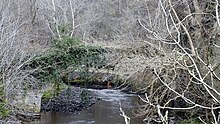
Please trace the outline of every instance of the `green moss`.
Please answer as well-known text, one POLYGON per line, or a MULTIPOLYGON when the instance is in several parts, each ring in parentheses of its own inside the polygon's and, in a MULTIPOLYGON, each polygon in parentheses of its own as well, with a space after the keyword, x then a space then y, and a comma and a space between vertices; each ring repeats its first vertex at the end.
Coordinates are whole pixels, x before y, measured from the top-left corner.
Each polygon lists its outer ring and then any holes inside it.
POLYGON ((73 80, 72 79, 71 83, 81 84, 87 82, 85 80, 77 79, 73 80))
POLYGON ((63 83, 60 83, 60 87, 59 85, 60 89, 60 91, 62 91, 69 88, 70 86, 67 85, 63 83))
POLYGON ((50 99, 57 95, 62 91, 69 88, 70 87, 63 83, 55 83, 60 86, 56 86, 56 84, 52 90, 50 90, 44 91, 43 96, 42 94, 42 99, 50 99))
POLYGON ((54 91, 50 90, 48 90, 44 92, 42 96, 42 99, 51 99, 54 95, 54 91))

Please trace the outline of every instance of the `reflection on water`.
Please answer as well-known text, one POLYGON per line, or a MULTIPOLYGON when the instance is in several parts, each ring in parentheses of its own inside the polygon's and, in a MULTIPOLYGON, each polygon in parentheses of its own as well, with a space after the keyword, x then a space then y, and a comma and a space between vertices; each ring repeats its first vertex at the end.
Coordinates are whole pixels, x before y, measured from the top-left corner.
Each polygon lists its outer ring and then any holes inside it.
POLYGON ((97 101, 95 105, 94 104, 90 110, 85 110, 81 111, 76 114, 53 112, 42 114, 42 118, 41 123, 46 124, 123 124, 125 123, 123 118, 120 114, 119 107, 119 103, 121 103, 123 109, 130 118, 131 116, 131 124, 141 124, 145 123, 141 120, 143 119, 135 118, 131 111, 136 107, 137 107, 135 104, 137 100, 137 96, 129 94, 126 94, 116 90, 102 89, 104 90, 98 90, 88 89, 92 92, 99 98, 102 100, 97 101))

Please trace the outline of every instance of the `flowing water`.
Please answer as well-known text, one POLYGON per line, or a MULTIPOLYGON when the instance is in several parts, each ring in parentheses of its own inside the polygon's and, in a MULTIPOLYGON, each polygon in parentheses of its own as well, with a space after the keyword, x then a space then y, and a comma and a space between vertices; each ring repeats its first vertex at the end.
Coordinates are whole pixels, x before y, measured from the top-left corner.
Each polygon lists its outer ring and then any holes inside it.
POLYGON ((81 111, 76 114, 65 113, 55 112, 51 112, 43 114, 42 113, 42 118, 41 123, 44 124, 125 124, 124 118, 120 115, 120 104, 119 106, 120 103, 127 116, 131 117, 131 124, 141 124, 145 123, 140 118, 136 118, 132 112, 133 109, 138 109, 135 107, 138 107, 136 103, 137 103, 137 96, 133 94, 128 94, 121 92, 117 90, 105 89, 99 90, 91 89, 87 89, 92 92, 96 95, 96 97, 101 99, 96 102, 89 110, 85 110, 81 111))

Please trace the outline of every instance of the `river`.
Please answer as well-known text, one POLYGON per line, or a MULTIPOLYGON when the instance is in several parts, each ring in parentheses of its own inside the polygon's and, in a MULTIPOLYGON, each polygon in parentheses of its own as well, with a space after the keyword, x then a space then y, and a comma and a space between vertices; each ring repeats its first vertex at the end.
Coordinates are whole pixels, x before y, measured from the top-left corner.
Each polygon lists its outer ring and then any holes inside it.
POLYGON ((127 94, 118 90, 106 89, 99 90, 93 89, 87 89, 90 91, 94 93, 99 100, 88 110, 83 110, 77 113, 69 114, 71 113, 52 112, 42 113, 41 119, 41 123, 44 124, 125 124, 124 118, 120 115, 120 103, 127 116, 131 117, 131 124, 141 124, 145 123, 141 120, 144 120, 136 117, 135 118, 135 114, 132 113, 132 110, 137 109, 138 105, 136 104, 138 100, 138 99, 137 95, 133 94, 127 94))

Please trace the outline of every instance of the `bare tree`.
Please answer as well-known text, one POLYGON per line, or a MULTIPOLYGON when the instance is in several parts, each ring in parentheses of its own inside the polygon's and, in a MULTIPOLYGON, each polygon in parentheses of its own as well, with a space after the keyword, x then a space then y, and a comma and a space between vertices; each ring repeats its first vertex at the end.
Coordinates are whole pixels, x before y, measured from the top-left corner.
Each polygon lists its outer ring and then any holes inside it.
POLYGON ((58 38, 61 38, 61 35, 68 35, 72 37, 73 36, 79 34, 83 34, 81 33, 77 33, 83 26, 88 25, 91 21, 96 19, 96 14, 95 16, 94 11, 91 11, 92 7, 95 3, 93 1, 83 0, 64 0, 66 1, 60 0, 47 0, 45 1, 37 0, 37 8, 39 9, 39 13, 42 18, 44 18, 45 22, 54 36, 54 37, 58 36, 58 38))
POLYGON ((40 50, 36 51, 36 46, 32 43, 34 31, 32 27, 35 19, 35 12, 31 12, 30 9, 34 11, 32 7, 35 1, 29 2, 31 1, 12 1, 4 0, 0 2, 0 42, 0 89, 4 92, 0 99, 7 101, 7 105, 16 105, 16 102, 20 102, 18 101, 23 99, 20 98, 27 93, 32 90, 40 90, 39 84, 43 85, 32 75, 38 68, 33 69, 26 67, 27 63, 31 61, 38 53, 39 55, 39 51, 40 50))
POLYGON ((219 13, 218 9, 219 5, 217 0, 212 2, 208 1, 186 0, 182 1, 174 0, 157 0, 156 17, 154 13, 149 14, 150 22, 142 19, 138 19, 139 23, 147 32, 149 40, 144 42, 149 44, 153 42, 158 45, 158 49, 164 57, 161 57, 162 63, 156 67, 151 66, 156 79, 157 80, 149 84, 149 88, 153 88, 146 94, 146 99, 141 99, 149 105, 149 106, 144 109, 149 112, 156 112, 160 118, 160 121, 164 123, 169 123, 168 117, 170 112, 174 110, 195 112, 194 114, 203 122, 208 121, 216 124, 219 123, 219 115, 218 111, 220 107, 219 76, 219 69, 218 54, 219 48, 218 46, 219 42, 218 38, 219 27, 218 23, 219 19, 218 15, 219 13), (157 23, 150 23, 154 18, 157 23), (201 112, 201 110, 206 110, 206 112, 201 112), (212 116, 212 119, 208 118, 212 116), (204 118, 205 115, 207 118, 204 118))

